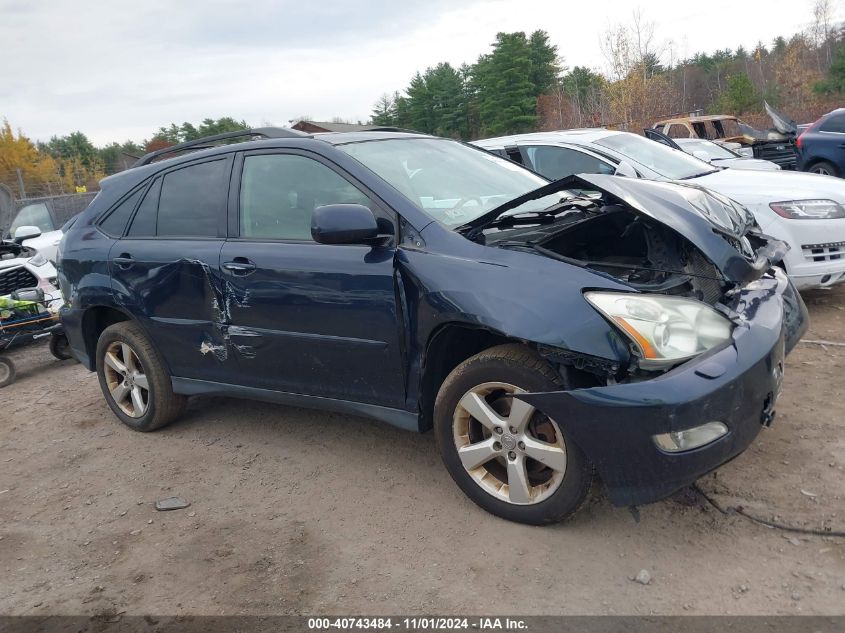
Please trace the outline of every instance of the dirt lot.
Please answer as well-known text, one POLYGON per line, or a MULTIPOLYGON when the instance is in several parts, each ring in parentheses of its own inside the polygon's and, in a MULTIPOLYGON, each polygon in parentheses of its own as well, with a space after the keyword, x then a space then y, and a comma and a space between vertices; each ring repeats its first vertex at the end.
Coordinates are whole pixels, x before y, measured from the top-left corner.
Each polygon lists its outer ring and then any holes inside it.
MULTIPOLYGON (((137 434, 118 424, 102 400, 95 376, 72 362, 56 362, 43 345, 14 352, 19 368, 18 382, 0 392, 0 614, 281 614, 285 613, 644 614, 845 614, 845 539, 797 534, 760 526, 738 516, 724 516, 699 499, 677 498, 641 508, 640 522, 600 497, 568 524, 539 529, 508 523, 485 513, 460 494, 441 465, 431 434, 419 436, 354 417, 221 398, 195 399, 185 420, 154 434, 137 434), (183 511, 156 512, 154 500, 178 494, 193 504, 183 511), (630 580, 644 568, 653 578, 647 586, 630 580)), ((845 348, 802 344, 788 359, 785 390, 774 427, 763 432, 748 452, 699 484, 723 505, 740 504, 764 517, 806 527, 845 530, 845 380, 845 348)), ((813 320, 807 338, 845 341, 845 288, 806 296, 813 320)))

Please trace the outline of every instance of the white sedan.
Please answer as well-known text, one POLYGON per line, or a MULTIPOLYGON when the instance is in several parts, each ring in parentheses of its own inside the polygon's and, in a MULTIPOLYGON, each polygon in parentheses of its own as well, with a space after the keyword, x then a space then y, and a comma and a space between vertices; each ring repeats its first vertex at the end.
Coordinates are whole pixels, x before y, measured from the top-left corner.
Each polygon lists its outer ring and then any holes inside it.
POLYGON ((785 170, 772 171, 742 170, 718 168, 684 152, 634 134, 603 129, 586 129, 517 135, 476 141, 475 145, 521 163, 549 179, 555 180, 577 173, 605 173, 667 181, 679 181, 704 187, 733 199, 750 210, 763 232, 789 244, 790 249, 782 263, 799 289, 828 287, 845 281, 845 180, 831 177, 785 170))
POLYGON ((715 166, 736 169, 775 171, 782 170, 779 165, 771 161, 740 155, 725 146, 706 139, 698 139, 688 138, 686 139, 673 139, 681 150, 715 166))

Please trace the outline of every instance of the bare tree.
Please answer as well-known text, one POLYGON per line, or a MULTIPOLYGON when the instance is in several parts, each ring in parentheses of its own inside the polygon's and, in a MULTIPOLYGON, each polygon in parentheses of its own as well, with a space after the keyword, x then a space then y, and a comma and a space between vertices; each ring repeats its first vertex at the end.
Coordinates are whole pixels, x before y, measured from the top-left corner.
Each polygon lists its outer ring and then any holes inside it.
POLYGON ((814 0, 812 12, 814 21, 811 29, 813 40, 817 53, 817 62, 819 71, 823 71, 823 66, 829 66, 831 62, 831 49, 830 42, 832 33, 833 11, 831 0, 814 0))

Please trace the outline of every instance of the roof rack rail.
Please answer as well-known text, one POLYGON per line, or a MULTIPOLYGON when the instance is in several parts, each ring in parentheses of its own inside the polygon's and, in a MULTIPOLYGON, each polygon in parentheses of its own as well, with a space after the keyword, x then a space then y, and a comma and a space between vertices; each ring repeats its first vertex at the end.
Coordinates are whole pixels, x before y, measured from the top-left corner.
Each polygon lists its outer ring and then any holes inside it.
POLYGON ((199 150, 214 147, 213 142, 242 137, 260 137, 268 139, 307 137, 311 135, 289 128, 263 127, 223 133, 181 143, 145 154, 132 165, 133 168, 147 165, 157 158, 168 154, 180 152, 189 149, 199 150))
POLYGON ((379 126, 377 127, 371 127, 360 131, 369 132, 397 132, 419 134, 426 134, 421 132, 410 129, 392 126, 379 126))

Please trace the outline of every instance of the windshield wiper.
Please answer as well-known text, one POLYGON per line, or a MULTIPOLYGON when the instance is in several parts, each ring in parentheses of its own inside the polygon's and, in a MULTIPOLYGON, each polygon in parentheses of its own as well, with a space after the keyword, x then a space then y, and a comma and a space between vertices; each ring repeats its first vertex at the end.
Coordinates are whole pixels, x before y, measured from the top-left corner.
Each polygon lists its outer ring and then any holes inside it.
POLYGON ((679 178, 678 180, 688 180, 700 177, 706 175, 714 173, 725 168, 715 168, 709 171, 706 171, 679 178))
MULTIPOLYGON (((564 190, 573 188, 572 184, 581 183, 586 189, 590 188, 588 183, 573 175, 547 184, 512 199, 498 206, 476 218, 464 224, 460 225, 454 229, 469 239, 474 241, 483 230, 492 224, 501 216, 508 211, 517 208, 526 202, 544 197, 564 190)), ((553 205, 548 209, 554 209, 558 205, 553 205)), ((543 210, 535 213, 543 213, 543 210)))

